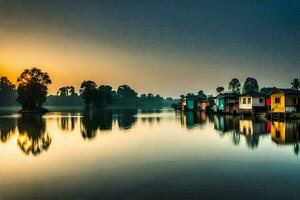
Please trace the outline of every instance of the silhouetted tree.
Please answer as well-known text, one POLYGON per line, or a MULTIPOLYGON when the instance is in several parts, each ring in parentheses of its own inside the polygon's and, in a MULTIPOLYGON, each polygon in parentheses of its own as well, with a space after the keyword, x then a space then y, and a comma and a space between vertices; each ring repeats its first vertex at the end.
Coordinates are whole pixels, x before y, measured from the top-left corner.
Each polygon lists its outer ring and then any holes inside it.
POLYGON ((97 86, 95 82, 91 81, 85 81, 81 84, 80 91, 81 97, 83 98, 86 107, 89 108, 91 104, 97 95, 97 86))
POLYGON ((7 77, 0 77, 0 106, 9 106, 14 104, 16 99, 16 94, 15 85, 10 82, 7 77))
POLYGON ((235 93, 239 93, 240 91, 241 84, 240 83, 238 79, 237 78, 233 78, 229 83, 228 89, 235 93))
POLYGON ((57 95, 62 97, 71 96, 75 94, 76 94, 75 91, 75 87, 71 86, 63 86, 65 87, 61 87, 57 92, 57 95))
POLYGON ((118 87, 117 93, 120 98, 128 99, 135 98, 137 97, 137 93, 131 88, 127 85, 122 85, 118 87))
POLYGON ((243 86, 243 93, 246 93, 252 90, 257 91, 259 91, 259 86, 257 80, 255 78, 247 77, 243 86))
POLYGON ((46 97, 48 92, 48 87, 52 82, 48 74, 44 72, 37 68, 33 68, 31 69, 25 69, 21 75, 19 76, 17 80, 19 84, 17 91, 18 91, 18 95, 17 100, 21 105, 23 110, 30 110, 41 109, 42 104, 46 101, 46 97))
POLYGON ((141 106, 139 99, 137 96, 137 92, 131 88, 127 85, 122 85, 118 87, 116 94, 116 96, 114 96, 113 101, 114 105, 122 107, 126 107, 126 106, 130 107, 134 107, 141 106))
POLYGON ((216 88, 216 92, 219 94, 223 93, 225 89, 223 88, 225 87, 219 86, 216 88))
POLYGON ((96 98, 94 100, 94 105, 99 108, 104 108, 113 106, 112 105, 112 87, 108 85, 101 85, 98 89, 96 98))
POLYGON ((297 92, 300 88, 300 80, 297 78, 293 79, 293 81, 291 82, 291 86, 293 86, 290 88, 297 90, 297 92))

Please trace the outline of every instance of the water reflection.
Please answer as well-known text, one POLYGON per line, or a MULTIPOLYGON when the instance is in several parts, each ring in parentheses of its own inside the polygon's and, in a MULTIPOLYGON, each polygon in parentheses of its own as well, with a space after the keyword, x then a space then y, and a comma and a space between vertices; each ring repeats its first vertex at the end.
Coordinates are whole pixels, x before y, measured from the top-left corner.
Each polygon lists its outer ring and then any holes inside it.
POLYGON ((73 131, 75 127, 77 120, 77 116, 74 116, 70 114, 66 116, 64 116, 57 118, 57 124, 60 129, 68 132, 73 131))
POLYGON ((292 121, 287 121, 289 122, 283 121, 277 121, 272 123, 271 131, 272 135, 272 140, 279 145, 284 145, 282 144, 289 145, 293 145, 294 147, 294 153, 298 156, 299 150, 300 128, 300 124, 299 121, 296 123, 292 121))
POLYGON ((19 134, 18 137, 17 142, 20 148, 24 153, 28 155, 28 154, 37 155, 44 151, 48 150, 49 147, 51 143, 52 139, 46 130, 46 120, 41 116, 43 115, 22 115, 18 120, 18 130, 19 134))
POLYGON ((129 129, 133 127, 137 120, 137 115, 136 117, 138 110, 136 109, 122 109, 124 110, 115 111, 118 113, 116 118, 117 118, 119 128, 122 129, 129 129))
MULTIPOLYGON (((81 134, 83 139, 91 140, 101 133, 112 133, 116 128, 124 132, 124 133, 133 128, 140 123, 139 128, 148 129, 147 125, 160 127, 162 120, 167 118, 162 110, 148 110, 124 109, 122 110, 114 110, 86 111, 74 113, 69 112, 63 113, 51 113, 45 116, 39 115, 22 115, 18 117, 14 115, 9 115, 0 117, 0 138, 2 143, 6 143, 15 137, 18 146, 26 155, 38 155, 48 150, 51 144, 53 135, 49 134, 58 127, 58 132, 65 133, 81 134), (56 120, 53 125, 52 120, 56 120)), ((230 138, 234 146, 245 145, 250 149, 257 149, 261 142, 262 137, 277 145, 290 145, 297 156, 299 154, 300 126, 300 121, 271 121, 261 118, 249 118, 237 117, 230 115, 207 115, 203 112, 176 112, 174 117, 174 113, 169 113, 171 114, 166 123, 170 123, 175 120, 177 125, 179 125, 183 128, 192 131, 203 131, 212 134, 217 134, 222 138, 230 138)))
POLYGON ((246 139, 246 142, 249 148, 253 149, 258 147, 259 142, 259 138, 262 136, 269 134, 270 132, 269 128, 270 122, 267 121, 262 119, 256 119, 258 118, 250 119, 252 118, 248 119, 240 119, 239 122, 240 129, 240 133, 244 135, 246 139))
POLYGON ((85 110, 84 115, 81 119, 81 133, 83 138, 91 139, 95 137, 99 129, 100 130, 111 130, 112 128, 113 119, 112 116, 112 111, 110 110, 104 110, 102 111, 86 111, 85 110))
POLYGON ((204 112, 200 112, 186 111, 187 112, 182 112, 176 113, 180 115, 180 119, 181 123, 182 126, 188 128, 188 129, 192 129, 196 127, 200 127, 206 123, 208 118, 206 114, 204 112))
POLYGON ((11 118, 3 117, 5 118, 0 118, 0 138, 2 143, 6 143, 14 134, 16 127, 17 129, 17 124, 15 120, 12 120, 11 118))
POLYGON ((203 126, 207 121, 207 117, 209 123, 213 123, 214 128, 221 137, 223 137, 226 135, 232 137, 232 142, 235 146, 240 144, 241 136, 245 137, 247 148, 254 149, 258 147, 260 138, 271 134, 271 138, 273 142, 280 145, 284 144, 294 146, 294 152, 298 155, 299 151, 300 129, 300 121, 274 121, 272 122, 266 119, 262 118, 244 118, 239 116, 225 115, 214 115, 205 117, 203 113, 199 112, 188 112, 184 113, 180 113, 180 119, 182 127, 189 129, 193 129, 196 127, 203 126))

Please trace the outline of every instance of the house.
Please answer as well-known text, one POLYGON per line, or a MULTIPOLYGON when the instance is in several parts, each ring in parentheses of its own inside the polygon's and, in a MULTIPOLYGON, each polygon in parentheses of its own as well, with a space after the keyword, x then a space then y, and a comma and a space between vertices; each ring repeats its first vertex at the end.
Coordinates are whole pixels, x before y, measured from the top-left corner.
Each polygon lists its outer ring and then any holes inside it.
POLYGON ((185 110, 197 110, 198 106, 197 97, 193 95, 187 95, 186 98, 186 106, 185 110))
POLYGON ((181 110, 187 110, 185 111, 192 110, 201 110, 205 111, 207 106, 208 106, 208 102, 207 97, 205 94, 199 94, 197 95, 189 94, 186 96, 181 96, 181 99, 180 104, 181 110))
POLYGON ((200 93, 200 95, 199 93, 197 97, 198 105, 198 110, 202 111, 206 111, 206 109, 209 104, 209 102, 206 95, 204 93, 200 93))
POLYGON ((277 89, 273 91, 269 94, 269 95, 271 99, 271 112, 280 113, 289 113, 299 111, 300 99, 300 91, 295 90, 291 89, 277 89))
POLYGON ((222 93, 224 94, 220 94, 216 97, 217 99, 216 104, 217 108, 217 112, 226 113, 230 113, 234 114, 238 113, 238 109, 239 99, 238 100, 239 95, 236 93, 222 93))
POLYGON ((201 99, 200 106, 200 111, 206 111, 208 106, 209 106, 209 100, 207 99, 203 99, 202 101, 201 99))
POLYGON ((266 112, 266 99, 267 95, 261 92, 255 91, 250 91, 246 93, 239 96, 239 109, 240 113, 253 113, 262 112, 266 112))

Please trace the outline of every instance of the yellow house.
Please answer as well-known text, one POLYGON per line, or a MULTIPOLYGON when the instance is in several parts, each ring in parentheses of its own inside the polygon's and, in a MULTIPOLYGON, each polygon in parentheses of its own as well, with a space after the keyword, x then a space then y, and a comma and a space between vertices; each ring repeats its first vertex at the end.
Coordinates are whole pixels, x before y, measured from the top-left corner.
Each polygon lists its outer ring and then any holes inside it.
POLYGON ((295 90, 291 89, 277 89, 270 93, 271 103, 271 112, 281 113, 290 112, 296 112, 298 108, 299 110, 300 98, 300 91, 295 90))

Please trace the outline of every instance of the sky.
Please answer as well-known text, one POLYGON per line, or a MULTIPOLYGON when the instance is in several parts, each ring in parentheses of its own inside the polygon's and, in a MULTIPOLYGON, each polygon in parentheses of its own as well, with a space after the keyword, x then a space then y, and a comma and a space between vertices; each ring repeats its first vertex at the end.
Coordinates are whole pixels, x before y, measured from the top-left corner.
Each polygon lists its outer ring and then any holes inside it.
POLYGON ((122 84, 127 84, 141 94, 150 92, 164 96, 178 97, 179 95, 202 90, 209 94, 214 94, 216 87, 223 86, 227 89, 229 81, 233 78, 238 78, 242 85, 247 77, 253 77, 258 80, 260 87, 268 86, 289 87, 292 79, 300 76, 300 0, 228 0, 224 1, 212 0, 109 0, 105 1, 97 0, 42 0, 0 0, 0 76, 8 76, 11 81, 15 83, 18 76, 25 68, 38 67, 49 74, 53 82, 49 89, 50 94, 55 94, 59 87, 67 85, 74 85, 78 90, 82 80, 92 80, 99 84, 108 84, 115 88, 122 84))

